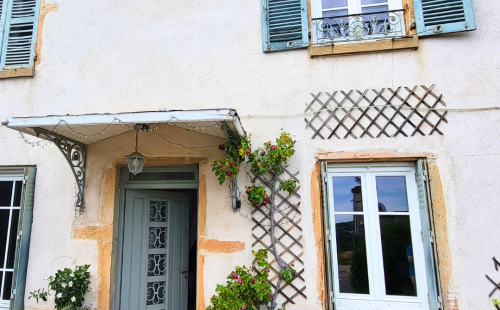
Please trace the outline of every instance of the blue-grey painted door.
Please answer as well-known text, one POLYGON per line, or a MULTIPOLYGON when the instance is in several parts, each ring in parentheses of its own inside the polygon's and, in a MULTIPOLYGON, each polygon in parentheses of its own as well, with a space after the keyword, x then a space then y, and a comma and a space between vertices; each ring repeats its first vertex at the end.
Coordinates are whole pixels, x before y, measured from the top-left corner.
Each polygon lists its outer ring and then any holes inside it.
POLYGON ((189 199, 187 194, 145 190, 126 190, 123 220, 123 230, 120 297, 119 310, 187 310, 188 286, 188 275, 189 199))

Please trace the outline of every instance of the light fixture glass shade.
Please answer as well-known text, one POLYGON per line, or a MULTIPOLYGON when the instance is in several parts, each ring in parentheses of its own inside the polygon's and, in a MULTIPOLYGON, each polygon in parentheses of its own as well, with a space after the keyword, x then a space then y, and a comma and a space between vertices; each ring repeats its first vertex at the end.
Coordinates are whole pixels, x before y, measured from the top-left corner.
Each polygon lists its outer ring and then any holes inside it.
POLYGON ((146 158, 141 154, 137 152, 134 152, 124 157, 128 160, 127 161, 129 171, 135 175, 141 172, 143 168, 145 161, 146 158))

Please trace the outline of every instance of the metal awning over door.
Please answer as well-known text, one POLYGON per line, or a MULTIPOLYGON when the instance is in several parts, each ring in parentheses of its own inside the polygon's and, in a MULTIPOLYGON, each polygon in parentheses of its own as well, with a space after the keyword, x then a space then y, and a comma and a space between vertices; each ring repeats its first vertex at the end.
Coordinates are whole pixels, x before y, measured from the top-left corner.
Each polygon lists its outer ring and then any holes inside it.
POLYGON ((244 136, 245 134, 239 118, 235 110, 231 109, 206 109, 208 110, 155 111, 106 114, 94 114, 18 117, 8 118, 2 125, 20 132, 38 137, 53 142, 61 151, 70 165, 77 183, 77 192, 75 206, 79 211, 83 210, 83 198, 87 145, 134 130, 132 126, 138 124, 147 124, 151 128, 159 126, 174 126, 227 139, 231 136, 244 136))

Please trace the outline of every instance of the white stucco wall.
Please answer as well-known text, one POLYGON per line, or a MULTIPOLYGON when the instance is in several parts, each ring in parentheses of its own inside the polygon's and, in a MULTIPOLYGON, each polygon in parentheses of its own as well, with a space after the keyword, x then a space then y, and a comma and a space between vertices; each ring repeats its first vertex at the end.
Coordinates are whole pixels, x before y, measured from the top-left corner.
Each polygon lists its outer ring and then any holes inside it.
MULTIPOLYGON (((289 164, 300 171, 306 290, 307 298, 286 309, 321 309, 317 289, 315 238, 313 234, 310 189, 312 171, 318 152, 361 151, 428 152, 436 156, 445 196, 452 259, 451 284, 448 290, 457 301, 460 309, 494 309, 487 296, 493 287, 485 278, 485 273, 500 281, 500 274, 494 270, 491 257, 500 255, 498 237, 500 230, 497 218, 500 174, 499 129, 500 111, 448 112, 448 123, 439 127, 445 135, 386 138, 311 140, 312 131, 306 128, 302 116, 283 118, 272 116, 302 113, 313 92, 406 86, 435 84, 449 108, 473 108, 498 106, 500 38, 494 34, 499 26, 500 10, 495 0, 475 1, 478 31, 421 39, 419 50, 414 50, 318 58, 311 59, 307 50, 264 54, 261 50, 261 20, 259 3, 250 0, 222 1, 149 1, 124 5, 123 1, 76 1, 60 0, 56 11, 47 14, 43 28, 41 59, 34 78, 0 79, 0 120, 15 116, 29 116, 159 110, 223 108, 236 108, 255 146, 278 136, 281 127, 297 140, 297 152, 289 164), (271 116, 266 118, 256 118, 249 115, 271 116)), ((27 283, 28 292, 43 285, 42 279, 68 263, 66 256, 91 265, 92 281, 97 284, 97 244, 73 239, 73 227, 98 220, 98 209, 89 208, 84 218, 75 221, 72 207, 74 200, 74 179, 65 161, 54 146, 35 147, 25 144, 17 132, 0 127, 0 166, 37 165, 35 208, 27 283)), ((207 236, 212 239, 246 241, 246 251, 230 254, 207 254, 205 260, 205 299, 210 298, 217 283, 224 283, 226 274, 237 264, 249 264, 251 260, 251 223, 232 212, 225 188, 220 188, 207 167, 207 236)), ((152 145, 145 155, 170 156, 152 145)), ((89 303, 96 304, 96 293, 88 294, 89 303)), ((208 154, 209 161, 219 156, 215 149, 208 154)), ((250 214, 250 206, 243 205, 242 212, 250 214)), ((25 303, 29 307, 36 307, 32 298, 25 303)), ((100 195, 87 189, 87 196, 100 195)), ((183 154, 185 150, 172 150, 177 154, 183 154)), ((95 154, 106 153, 95 148, 95 154)), ((106 167, 101 157, 97 162, 106 167)))

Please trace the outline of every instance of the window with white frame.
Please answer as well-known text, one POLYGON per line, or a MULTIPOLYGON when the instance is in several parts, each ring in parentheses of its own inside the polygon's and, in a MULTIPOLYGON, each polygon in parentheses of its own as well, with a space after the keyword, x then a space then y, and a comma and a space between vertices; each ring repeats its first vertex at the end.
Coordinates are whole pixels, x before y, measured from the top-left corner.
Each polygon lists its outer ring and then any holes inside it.
POLYGON ((405 35, 404 18, 404 12, 402 4, 402 0, 312 0, 313 43, 349 42, 375 40, 405 35))
POLYGON ((10 303, 13 279, 16 244, 18 229, 21 201, 21 194, 23 175, 18 176, 0 176, 0 270, 1 288, 0 309, 9 309, 10 303))
POLYGON ((324 173, 326 199, 327 233, 330 237, 327 246, 331 287, 337 309, 354 307, 358 309, 439 309, 429 305, 429 299, 435 297, 433 293, 429 298, 429 291, 435 290, 433 282, 435 275, 428 273, 433 264, 429 259, 433 247, 424 241, 424 231, 428 236, 427 219, 419 206, 419 191, 422 187, 417 187, 416 171, 413 163, 397 163, 395 164, 330 164, 324 173))
POLYGON ((0 167, 0 309, 19 310, 24 309, 24 297, 26 276, 33 210, 34 188, 36 168, 32 167, 22 168, 12 168, 0 167))

